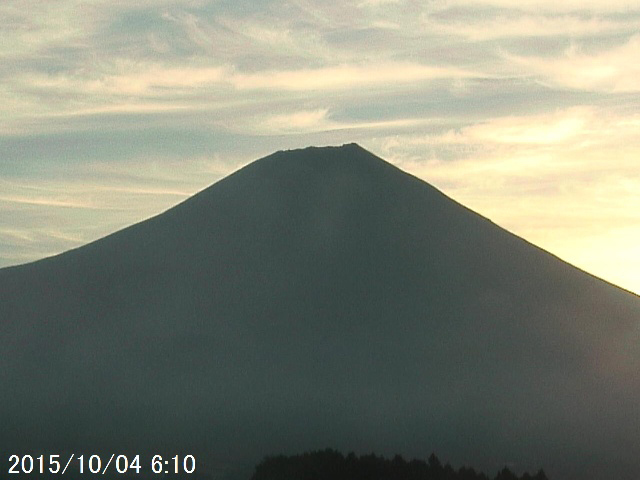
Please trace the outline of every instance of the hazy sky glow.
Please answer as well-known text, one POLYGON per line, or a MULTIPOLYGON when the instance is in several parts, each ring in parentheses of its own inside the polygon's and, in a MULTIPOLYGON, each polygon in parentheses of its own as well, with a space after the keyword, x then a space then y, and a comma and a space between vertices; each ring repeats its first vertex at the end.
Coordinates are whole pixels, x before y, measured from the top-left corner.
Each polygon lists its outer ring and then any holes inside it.
POLYGON ((357 0, 332 3, 312 0, 208 1, 146 0, 127 2, 112 0, 2 0, 0 10, 0 266, 23 263, 72 248, 160 212, 248 162, 278 149, 355 142, 429 182, 455 199, 571 263, 630 290, 640 293, 640 63, 640 4, 626 0, 534 1, 488 0, 462 1, 357 0))

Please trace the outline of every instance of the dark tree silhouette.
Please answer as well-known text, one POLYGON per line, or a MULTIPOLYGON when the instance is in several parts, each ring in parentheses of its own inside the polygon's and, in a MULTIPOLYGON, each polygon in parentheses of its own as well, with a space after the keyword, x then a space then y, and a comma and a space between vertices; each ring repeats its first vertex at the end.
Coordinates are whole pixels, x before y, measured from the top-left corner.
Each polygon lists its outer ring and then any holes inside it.
MULTIPOLYGON (((476 472, 473 468, 463 467, 456 471, 449 463, 443 465, 435 454, 431 454, 427 462, 420 460, 407 461, 398 454, 390 460, 374 454, 358 456, 351 452, 345 457, 341 453, 330 449, 285 457, 281 455, 266 457, 256 468, 252 480, 491 480, 483 473, 476 472)), ((542 469, 533 477, 527 473, 518 476, 505 466, 495 477, 494 480, 548 480, 542 469)))
POLYGON ((548 480, 548 478, 545 473, 541 468, 533 478, 533 480, 548 480))
POLYGON ((518 477, 510 470, 506 467, 504 467, 496 476, 495 480, 518 480, 519 477, 518 477))

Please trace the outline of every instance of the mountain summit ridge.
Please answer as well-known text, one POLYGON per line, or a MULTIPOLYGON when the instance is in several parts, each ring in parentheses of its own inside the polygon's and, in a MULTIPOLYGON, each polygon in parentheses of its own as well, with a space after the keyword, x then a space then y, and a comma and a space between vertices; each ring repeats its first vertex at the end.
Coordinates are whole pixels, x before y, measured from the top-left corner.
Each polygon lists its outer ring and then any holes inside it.
POLYGON ((0 445, 47 450, 119 449, 193 451, 214 463, 230 461, 252 465, 266 454, 325 448, 417 456, 434 450, 454 464, 470 463, 489 471, 510 463, 523 470, 543 467, 552 477, 581 480, 638 479, 640 468, 635 449, 640 429, 635 400, 640 394, 640 299, 564 263, 450 199, 435 188, 353 144, 277 152, 248 165, 165 212, 85 246, 39 262, 0 270, 0 332, 5 352, 0 359, 0 383, 15 386, 0 392, 0 445))

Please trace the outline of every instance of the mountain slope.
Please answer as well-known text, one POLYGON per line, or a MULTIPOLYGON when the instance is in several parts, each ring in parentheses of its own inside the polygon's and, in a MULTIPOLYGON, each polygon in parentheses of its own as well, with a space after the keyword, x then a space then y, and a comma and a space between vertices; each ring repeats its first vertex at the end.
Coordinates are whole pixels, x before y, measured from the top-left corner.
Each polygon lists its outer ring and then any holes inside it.
POLYGON ((640 478, 637 450, 640 428, 636 402, 640 389, 640 298, 580 271, 507 232, 451 200, 432 187, 353 145, 275 153, 247 166, 163 214, 75 250, 39 262, 0 270, 0 331, 3 341, 0 382, 11 387, 0 392, 1 445, 29 449, 88 451, 94 449, 194 451, 214 465, 224 460, 251 463, 265 454, 324 447, 423 456, 436 450, 442 458, 491 470, 508 463, 531 470, 543 466, 555 478, 640 478))

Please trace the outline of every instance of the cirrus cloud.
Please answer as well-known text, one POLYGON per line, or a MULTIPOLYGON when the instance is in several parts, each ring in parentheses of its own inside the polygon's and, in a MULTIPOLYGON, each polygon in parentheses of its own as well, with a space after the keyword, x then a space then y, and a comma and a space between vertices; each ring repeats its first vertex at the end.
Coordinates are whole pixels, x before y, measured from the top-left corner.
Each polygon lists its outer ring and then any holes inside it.
POLYGON ((560 87, 609 93, 640 92, 640 84, 637 80, 640 76, 640 65, 636 60, 640 47, 640 35, 635 35, 623 44, 606 50, 591 53, 585 52, 579 47, 575 45, 566 50, 562 56, 548 57, 507 55, 506 57, 522 70, 539 78, 541 82, 560 87))

